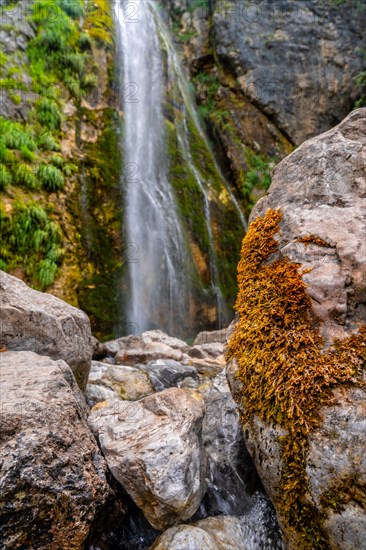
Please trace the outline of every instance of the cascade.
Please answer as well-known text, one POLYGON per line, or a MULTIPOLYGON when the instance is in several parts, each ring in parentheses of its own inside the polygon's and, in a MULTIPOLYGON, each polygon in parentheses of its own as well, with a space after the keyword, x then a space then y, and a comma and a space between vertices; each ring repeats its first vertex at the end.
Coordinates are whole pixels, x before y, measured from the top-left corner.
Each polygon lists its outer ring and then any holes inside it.
POLYGON ((217 250, 212 225, 211 202, 214 191, 212 179, 219 180, 236 213, 238 223, 245 226, 245 221, 238 205, 216 162, 198 116, 187 81, 168 31, 154 0, 141 0, 125 5, 117 3, 115 7, 118 37, 118 57, 121 66, 120 83, 120 96, 123 113, 123 171, 121 183, 125 193, 125 228, 128 244, 128 297, 124 313, 128 323, 137 332, 158 327, 172 334, 187 336, 186 320, 191 317, 197 300, 196 288, 199 277, 193 258, 186 223, 183 219, 171 180, 169 168, 166 106, 170 101, 177 147, 184 169, 194 182, 201 197, 204 222, 202 230, 205 235, 209 275, 204 292, 210 295, 217 313, 217 325, 221 326, 229 321, 226 303, 223 296, 217 259, 217 250), (213 175, 206 173, 193 158, 192 131, 210 161, 213 175))

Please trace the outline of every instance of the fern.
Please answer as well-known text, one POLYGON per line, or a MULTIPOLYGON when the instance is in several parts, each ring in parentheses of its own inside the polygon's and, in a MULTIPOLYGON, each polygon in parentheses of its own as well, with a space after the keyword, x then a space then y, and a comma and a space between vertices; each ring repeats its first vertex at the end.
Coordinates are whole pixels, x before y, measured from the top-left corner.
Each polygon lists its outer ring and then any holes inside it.
POLYGON ((56 191, 61 190, 64 186, 64 177, 61 171, 56 167, 52 165, 48 164, 41 164, 38 170, 37 174, 39 178, 41 185, 46 189, 50 191, 56 191))

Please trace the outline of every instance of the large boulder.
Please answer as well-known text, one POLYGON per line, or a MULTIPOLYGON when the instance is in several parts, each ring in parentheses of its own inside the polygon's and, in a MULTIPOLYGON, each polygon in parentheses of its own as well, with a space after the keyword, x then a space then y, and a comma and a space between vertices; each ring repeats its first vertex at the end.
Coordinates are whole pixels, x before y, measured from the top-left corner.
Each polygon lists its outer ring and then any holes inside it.
POLYGON ((56 361, 33 353, 25 352, 6 352, 0 354, 1 395, 0 462, 0 547, 9 549, 30 548, 39 549, 72 548, 79 549, 83 548, 96 512, 105 501, 109 491, 106 479, 106 465, 86 421, 87 411, 84 399, 67 364, 61 360, 56 361))
POLYGON ((206 461, 201 439, 202 420, 204 411, 200 403, 193 397, 183 390, 172 388, 137 401, 106 404, 101 404, 93 409, 89 418, 89 423, 99 440, 101 448, 113 475, 142 511, 152 526, 160 531, 180 521, 188 519, 197 511, 205 490, 206 461))
POLYGON ((0 343, 8 350, 21 351, 19 350, 30 351, 56 359, 63 359, 71 368, 80 387, 85 389, 91 363, 92 353, 92 344, 90 323, 86 313, 49 294, 36 291, 17 278, 0 271, 0 306, 1 310, 0 343))
POLYGON ((365 458, 366 394, 359 382, 363 380, 366 351, 365 309, 366 295, 366 108, 353 111, 338 127, 306 142, 276 167, 268 195, 260 201, 253 210, 249 232, 244 240, 239 272, 238 320, 228 345, 231 362, 228 373, 233 394, 241 409, 247 445, 267 492, 274 502, 290 549, 321 548, 340 549, 363 548, 366 521, 365 502, 366 463, 365 458))

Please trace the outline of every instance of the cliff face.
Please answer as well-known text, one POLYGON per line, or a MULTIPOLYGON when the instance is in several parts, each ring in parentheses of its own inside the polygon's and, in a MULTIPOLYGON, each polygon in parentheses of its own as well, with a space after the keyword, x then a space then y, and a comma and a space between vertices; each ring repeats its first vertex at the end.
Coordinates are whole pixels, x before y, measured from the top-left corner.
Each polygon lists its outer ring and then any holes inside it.
POLYGON ((1 137, 0 145, 1 165, 0 182, 1 204, 1 267, 39 289, 48 291, 87 311, 98 334, 112 334, 118 310, 116 293, 111 290, 122 266, 121 213, 122 202, 119 185, 120 156, 118 142, 119 119, 112 87, 114 77, 112 32, 113 28, 108 2, 99 0, 85 10, 82 2, 15 2, 2 6, 0 33, 2 71, 0 113, 1 137))
POLYGON ((362 22, 365 16, 365 5, 355 0, 317 2, 312 0, 268 2, 169 0, 169 11, 177 39, 181 44, 187 66, 205 119, 222 160, 248 205, 248 210, 269 186, 271 167, 301 142, 328 129, 342 120, 357 103, 361 104, 364 91, 361 86, 365 52, 364 47, 362 22))

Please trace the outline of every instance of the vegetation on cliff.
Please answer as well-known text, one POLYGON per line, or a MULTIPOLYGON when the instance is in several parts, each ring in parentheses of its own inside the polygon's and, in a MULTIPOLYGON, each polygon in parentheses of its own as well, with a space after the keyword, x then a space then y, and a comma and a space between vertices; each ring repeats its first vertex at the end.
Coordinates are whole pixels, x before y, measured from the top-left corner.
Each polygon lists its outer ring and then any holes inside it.
POLYGON ((105 0, 85 4, 82 0, 37 0, 26 6, 21 4, 4 8, 1 26, 5 35, 20 37, 25 43, 24 50, 8 48, 1 57, 3 72, 2 87, 8 107, 0 118, 1 136, 0 140, 1 244, 1 268, 19 276, 36 288, 49 291, 84 309, 91 315, 93 327, 100 336, 112 334, 118 307, 116 294, 111 288, 121 267, 122 248, 121 221, 122 203, 119 186, 120 157, 118 139, 119 120, 114 108, 113 89, 113 24, 109 3, 105 0), (98 293, 94 292, 97 280, 100 286, 98 293), (106 309, 114 313, 106 315, 106 309))
POLYGON ((323 340, 311 316, 311 301, 302 278, 301 266, 283 257, 271 261, 271 256, 278 251, 278 242, 275 237, 279 233, 282 216, 280 211, 268 210, 264 218, 259 217, 252 223, 243 241, 238 271, 239 295, 235 306, 239 319, 228 346, 228 358, 238 360, 238 376, 243 384, 244 425, 256 414, 263 421, 280 425, 288 431, 282 442, 283 465, 281 487, 283 494, 281 511, 290 526, 300 533, 303 549, 329 549, 329 543, 322 527, 323 518, 315 511, 309 496, 305 466, 308 434, 319 425, 318 411, 320 407, 331 403, 331 390, 339 385, 358 383, 362 370, 366 365, 366 327, 359 327, 359 333, 345 340, 335 342, 332 347, 325 349, 323 340))

